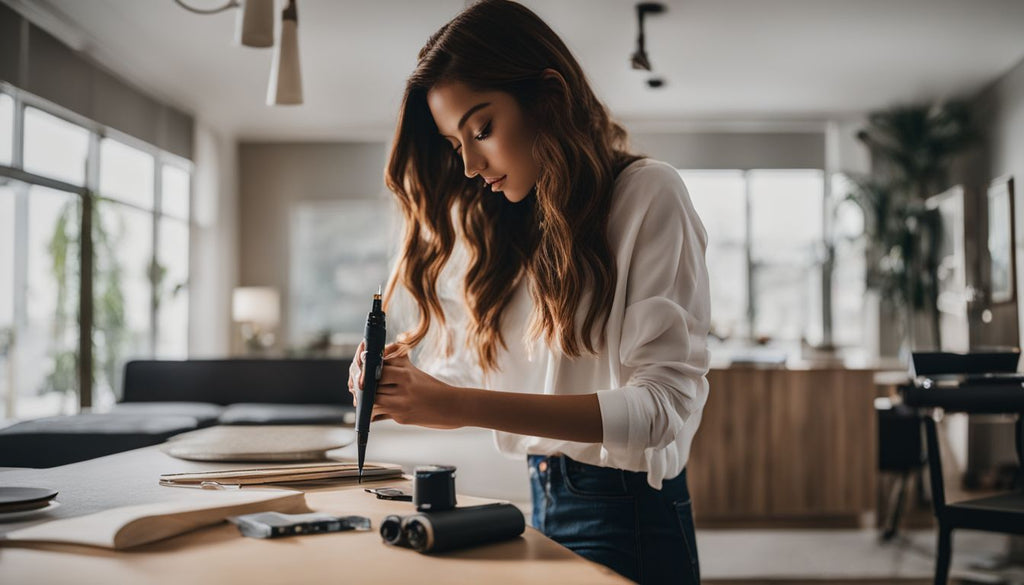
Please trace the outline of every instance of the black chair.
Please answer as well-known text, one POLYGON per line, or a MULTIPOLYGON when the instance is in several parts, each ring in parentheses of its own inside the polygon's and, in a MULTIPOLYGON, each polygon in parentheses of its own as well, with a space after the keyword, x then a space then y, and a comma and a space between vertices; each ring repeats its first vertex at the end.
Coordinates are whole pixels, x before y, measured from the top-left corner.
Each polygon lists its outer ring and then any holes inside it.
POLYGON ((927 460, 922 439, 920 413, 915 409, 902 404, 888 402, 881 405, 876 399, 876 407, 878 438, 878 468, 880 472, 897 476, 889 493, 887 512, 881 537, 883 541, 891 541, 898 532, 908 493, 913 483, 917 488, 917 493, 921 494, 923 490, 923 480, 922 471, 927 460))
POLYGON ((924 422, 933 505, 939 529, 934 584, 939 585, 947 584, 952 552, 952 531, 958 528, 1011 534, 1024 535, 1024 492, 1016 492, 947 504, 945 498, 943 475, 936 422, 931 416, 924 416, 924 422))

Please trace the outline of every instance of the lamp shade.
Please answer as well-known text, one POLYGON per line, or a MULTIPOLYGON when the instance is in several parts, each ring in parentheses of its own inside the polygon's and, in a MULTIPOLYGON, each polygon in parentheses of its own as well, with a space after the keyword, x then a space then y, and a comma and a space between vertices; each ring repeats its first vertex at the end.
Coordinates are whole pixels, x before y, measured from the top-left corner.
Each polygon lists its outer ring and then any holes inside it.
POLYGON ((237 17, 236 36, 238 43, 244 46, 262 48, 274 46, 274 34, 275 0, 244 0, 242 7, 237 17))
POLYGON ((271 287, 238 287, 233 290, 232 307, 232 317, 235 322, 247 322, 269 327, 277 325, 280 319, 280 301, 278 291, 271 287))
POLYGON ((283 10, 280 35, 275 48, 272 64, 267 99, 267 105, 297 105, 303 103, 302 83, 299 56, 297 22, 297 12, 295 0, 289 0, 288 6, 283 10))

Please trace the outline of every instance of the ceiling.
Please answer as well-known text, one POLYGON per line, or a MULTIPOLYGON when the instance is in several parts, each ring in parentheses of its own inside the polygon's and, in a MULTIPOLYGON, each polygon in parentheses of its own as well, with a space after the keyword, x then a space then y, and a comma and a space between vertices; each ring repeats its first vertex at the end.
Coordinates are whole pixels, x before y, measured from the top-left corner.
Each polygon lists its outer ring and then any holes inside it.
MULTIPOLYGON (((796 123, 850 116, 898 103, 969 96, 1009 70, 1024 57, 1024 0, 669 0, 667 13, 647 18, 647 48, 656 72, 668 85, 656 91, 645 87, 645 75, 628 67, 636 36, 634 2, 623 0, 523 0, 565 38, 614 115, 634 128, 654 130, 690 124, 796 123)), ((298 107, 268 107, 264 103, 272 51, 233 46, 235 10, 207 17, 189 13, 170 0, 3 0, 72 46, 81 49, 134 84, 226 133, 247 140, 385 140, 390 138, 405 79, 414 67, 416 54, 428 36, 465 6, 465 0, 299 0, 300 47, 306 104, 298 107)), ((224 0, 187 0, 195 7, 219 6, 224 0)))

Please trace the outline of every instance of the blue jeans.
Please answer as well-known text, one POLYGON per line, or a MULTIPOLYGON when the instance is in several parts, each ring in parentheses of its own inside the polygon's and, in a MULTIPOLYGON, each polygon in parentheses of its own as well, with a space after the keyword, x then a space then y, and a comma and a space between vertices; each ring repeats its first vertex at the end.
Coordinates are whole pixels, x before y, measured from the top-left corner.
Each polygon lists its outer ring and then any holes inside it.
POLYGON ((673 583, 690 585, 699 583, 699 566, 691 504, 684 470, 679 476, 665 481, 661 490, 655 490, 648 485, 646 474, 584 464, 565 456, 548 456, 530 455, 528 459, 533 501, 533 525, 549 537, 584 557, 604 565, 634 581, 645 584, 673 583))

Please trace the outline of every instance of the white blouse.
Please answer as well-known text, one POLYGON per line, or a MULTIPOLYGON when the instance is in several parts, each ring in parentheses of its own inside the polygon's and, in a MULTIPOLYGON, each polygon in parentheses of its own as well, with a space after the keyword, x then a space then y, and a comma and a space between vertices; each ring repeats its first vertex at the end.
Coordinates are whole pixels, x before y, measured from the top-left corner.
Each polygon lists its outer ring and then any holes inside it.
MULTIPOLYGON (((648 472, 648 483, 656 489, 684 469, 708 393, 709 354, 706 343, 710 324, 710 296, 705 254, 707 235, 678 173, 671 165, 643 158, 624 168, 615 182, 608 234, 617 269, 617 283, 603 343, 596 354, 570 358, 541 341, 524 339, 533 304, 526 284, 520 285, 504 315, 502 332, 509 350, 499 352, 499 371, 483 374, 477 364, 476 352, 464 346, 467 318, 462 290, 465 249, 457 249, 441 276, 438 287, 455 353, 444 357, 439 328, 436 323, 413 357, 419 368, 451 384, 507 391, 564 395, 597 393, 603 425, 603 440, 599 445, 495 432, 496 444, 502 453, 519 458, 527 454, 563 454, 587 464, 648 472)), ((416 314, 407 291, 399 290, 388 311, 393 323, 410 327, 416 314)), ((576 317, 582 323, 585 302, 576 317)))

